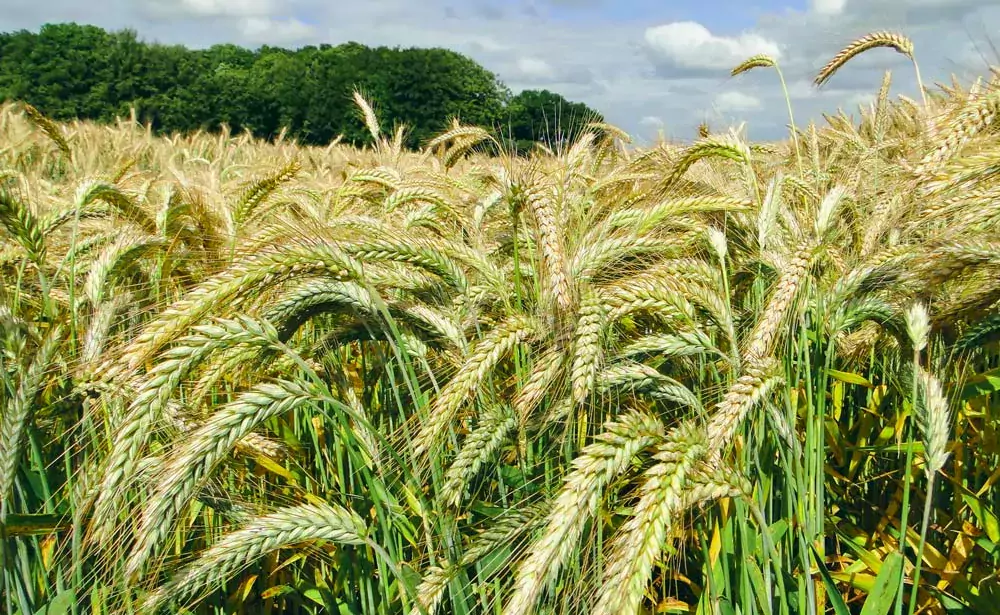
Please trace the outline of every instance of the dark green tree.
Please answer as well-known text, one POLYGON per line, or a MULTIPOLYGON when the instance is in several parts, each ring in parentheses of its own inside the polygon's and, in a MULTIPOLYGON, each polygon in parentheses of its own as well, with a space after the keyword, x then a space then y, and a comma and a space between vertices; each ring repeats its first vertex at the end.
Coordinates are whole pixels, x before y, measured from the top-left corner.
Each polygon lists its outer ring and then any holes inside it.
POLYGON ((544 90, 525 90, 511 98, 506 108, 504 125, 501 130, 504 137, 519 153, 525 153, 531 150, 537 142, 552 148, 558 148, 562 144, 575 138, 588 123, 605 121, 603 116, 583 103, 571 102, 559 94, 544 90))
POLYGON ((110 121, 135 109, 138 117, 159 133, 217 130, 224 123, 235 132, 249 131, 257 137, 272 138, 284 129, 288 136, 309 144, 324 144, 341 135, 349 143, 364 144, 372 139, 351 96, 359 89, 376 108, 385 133, 402 124, 408 128, 405 144, 415 148, 446 129, 452 119, 502 132, 506 126, 517 146, 527 149, 534 140, 554 143, 597 115, 585 106, 547 91, 522 93, 514 98, 495 75, 467 57, 445 49, 372 48, 353 42, 337 46, 323 45, 291 50, 269 47, 252 50, 226 43, 200 50, 143 42, 133 30, 108 32, 94 26, 71 24, 46 24, 37 32, 22 31, 0 34, 0 100, 29 102, 54 120, 84 119, 110 121))

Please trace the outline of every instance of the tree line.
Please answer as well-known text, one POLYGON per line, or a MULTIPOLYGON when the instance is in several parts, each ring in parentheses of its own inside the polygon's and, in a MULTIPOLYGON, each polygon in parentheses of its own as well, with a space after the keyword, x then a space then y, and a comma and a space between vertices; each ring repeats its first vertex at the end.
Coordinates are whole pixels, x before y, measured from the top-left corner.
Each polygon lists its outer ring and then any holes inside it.
POLYGON ((370 47, 356 43, 308 46, 293 50, 267 46, 253 50, 227 43, 200 50, 142 41, 134 30, 107 31, 96 26, 69 23, 44 25, 37 31, 0 32, 0 100, 27 102, 54 120, 86 119, 106 122, 128 115, 134 107, 138 119, 158 133, 213 131, 225 124, 235 131, 248 131, 260 138, 271 138, 282 132, 304 144, 323 145, 338 137, 357 146, 370 138, 350 94, 357 88, 376 106, 379 117, 389 124, 407 125, 406 146, 416 147, 447 128, 453 117, 464 123, 494 128, 497 136, 525 151, 538 140, 551 145, 591 121, 604 121, 598 112, 547 90, 530 90, 514 95, 498 77, 468 57, 446 49, 370 47))

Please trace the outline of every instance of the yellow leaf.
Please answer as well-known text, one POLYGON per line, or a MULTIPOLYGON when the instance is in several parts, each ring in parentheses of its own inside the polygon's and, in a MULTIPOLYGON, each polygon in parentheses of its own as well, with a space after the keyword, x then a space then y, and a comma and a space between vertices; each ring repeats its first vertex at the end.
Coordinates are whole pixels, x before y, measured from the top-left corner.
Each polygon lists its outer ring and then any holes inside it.
POLYGON ((294 592, 293 588, 287 585, 279 585, 268 588, 261 593, 261 599, 269 599, 289 593, 294 592))
POLYGON ((688 603, 672 598, 665 598, 657 604, 655 612, 658 613, 688 613, 692 612, 692 608, 688 603))
POLYGON ((259 575, 253 574, 242 581, 232 595, 232 600, 238 604, 245 602, 251 591, 255 582, 259 575))
POLYGON ((43 568, 46 570, 50 570, 52 563, 52 556, 57 543, 55 535, 49 535, 41 541, 41 553, 43 568))
POLYGON ((303 559, 306 555, 303 553, 298 553, 293 555, 277 566, 272 572, 272 576, 284 568, 299 560, 303 559))
POLYGON ((267 470, 277 475, 282 477, 291 482, 296 483, 294 476, 285 468, 266 455, 261 454, 255 456, 255 461, 261 466, 267 470))

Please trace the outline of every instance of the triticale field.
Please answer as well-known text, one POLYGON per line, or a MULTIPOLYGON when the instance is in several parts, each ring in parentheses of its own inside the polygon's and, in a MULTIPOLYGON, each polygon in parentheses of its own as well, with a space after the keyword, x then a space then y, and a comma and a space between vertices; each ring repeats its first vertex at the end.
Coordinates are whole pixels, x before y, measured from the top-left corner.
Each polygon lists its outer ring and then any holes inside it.
MULTIPOLYGON (((403 128, 385 127, 367 99, 354 97, 375 146, 318 148, 221 132, 159 137, 138 122, 57 124, 22 102, 0 108, 0 612, 12 615, 226 614, 331 613, 343 615, 544 614, 866 615, 1000 612, 1000 76, 999 70, 974 83, 928 84, 916 99, 898 95, 888 72, 871 106, 793 127, 783 143, 750 143, 741 129, 691 128, 693 142, 636 147, 614 126, 595 123, 556 150, 510 156, 486 129, 458 124, 417 151, 405 149, 403 128)), ((877 31, 847 47, 816 75, 817 86, 872 47, 914 58, 913 44, 903 35, 877 31)), ((776 60, 758 55, 732 71, 769 71, 783 88, 776 60)))

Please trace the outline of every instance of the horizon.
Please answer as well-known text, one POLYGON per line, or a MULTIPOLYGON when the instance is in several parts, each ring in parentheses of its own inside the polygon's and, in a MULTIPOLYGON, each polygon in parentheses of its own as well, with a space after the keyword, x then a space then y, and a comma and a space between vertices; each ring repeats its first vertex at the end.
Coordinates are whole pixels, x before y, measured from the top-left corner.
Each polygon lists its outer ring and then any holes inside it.
POLYGON ((372 0, 364 5, 327 7, 314 0, 166 0, 112 1, 104 5, 82 8, 64 0, 38 6, 19 0, 0 0, 5 15, 0 30, 37 30, 46 23, 77 22, 111 30, 132 29, 142 41, 201 48, 227 43, 255 49, 265 45, 294 49, 310 45, 358 43, 374 47, 441 47, 465 54, 493 73, 515 93, 528 89, 547 89, 597 110, 608 122, 629 132, 639 146, 659 138, 689 141, 697 124, 707 122, 715 132, 745 123, 749 139, 775 141, 787 135, 787 112, 781 87, 773 71, 754 71, 731 79, 729 71, 749 56, 764 52, 778 59, 786 79, 797 122, 800 126, 841 109, 850 115, 875 98, 885 69, 893 72, 893 95, 918 96, 913 69, 907 59, 888 50, 876 50, 843 68, 827 85, 815 89, 811 79, 829 58, 854 39, 876 30, 899 31, 913 40, 926 88, 957 79, 965 84, 987 73, 998 56, 988 33, 1000 27, 1000 6, 986 0, 914 0, 897 4, 888 0, 818 0, 791 2, 760 0, 752 4, 726 0, 703 4, 687 1, 663 8, 650 0, 504 0, 453 6, 446 0, 428 0, 422 7, 402 0, 372 0))

